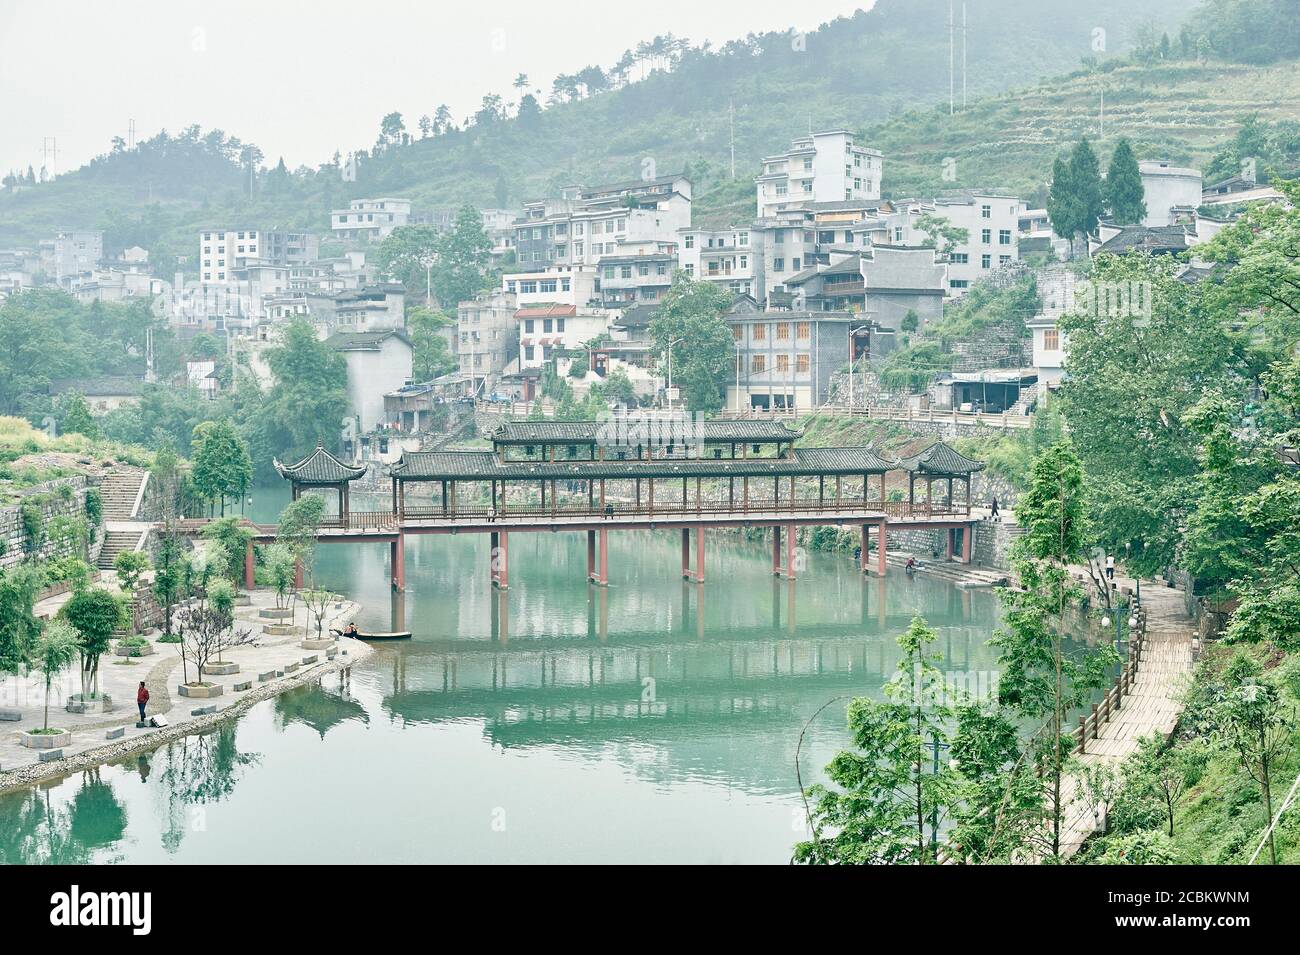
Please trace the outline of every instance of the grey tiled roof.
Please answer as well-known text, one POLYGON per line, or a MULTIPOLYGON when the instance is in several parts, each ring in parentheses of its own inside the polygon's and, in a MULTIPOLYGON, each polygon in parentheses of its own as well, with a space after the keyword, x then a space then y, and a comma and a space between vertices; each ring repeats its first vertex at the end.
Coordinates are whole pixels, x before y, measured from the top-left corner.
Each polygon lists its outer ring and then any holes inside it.
POLYGON ((898 466, 907 471, 937 475, 965 475, 985 469, 984 463, 964 456, 943 442, 937 442, 915 455, 903 458, 899 461, 898 466))
POLYGON ((836 475, 858 475, 893 470, 897 465, 881 458, 867 447, 805 449, 782 458, 723 458, 580 461, 524 461, 500 462, 493 453, 476 451, 404 452, 401 460, 388 469, 393 476, 406 479, 443 480, 530 480, 668 478, 711 477, 716 478, 836 475))
MULTIPOLYGON (((549 421, 509 421, 501 425, 492 436, 495 442, 505 444, 590 444, 600 442, 602 436, 624 428, 613 420, 603 421, 557 422, 549 421)), ((703 422, 699 425, 700 435, 705 443, 754 442, 789 442, 798 438, 803 431, 791 429, 781 422, 756 420, 716 420, 703 422)), ((657 434, 671 426, 667 422, 644 419, 628 419, 626 430, 643 426, 651 434, 657 434)))
POLYGON ((283 464, 277 460, 273 460, 274 469, 284 478, 302 484, 337 484, 357 479, 364 475, 366 471, 365 466, 353 467, 340 462, 336 457, 319 445, 310 455, 298 463, 290 465, 283 464))

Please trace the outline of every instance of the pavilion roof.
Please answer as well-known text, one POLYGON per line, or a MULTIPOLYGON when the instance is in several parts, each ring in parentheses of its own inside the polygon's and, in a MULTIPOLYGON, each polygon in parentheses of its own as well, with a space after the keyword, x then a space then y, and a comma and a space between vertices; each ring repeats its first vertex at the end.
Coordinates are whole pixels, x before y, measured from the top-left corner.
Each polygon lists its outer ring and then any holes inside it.
POLYGON ((900 459, 898 466, 910 472, 944 476, 964 476, 984 469, 985 463, 964 456, 943 442, 936 442, 917 454, 900 459))
POLYGON ((543 421, 506 421, 493 432, 493 441, 498 444, 528 445, 616 443, 620 445, 635 445, 635 439, 627 441, 621 439, 644 431, 647 445, 660 434, 673 434, 679 426, 686 439, 697 433, 704 443, 775 443, 792 442, 802 435, 802 430, 791 429, 781 422, 760 420, 713 420, 701 422, 676 422, 669 419, 630 418, 625 421, 619 419, 567 422, 543 421))
POLYGON ((857 475, 886 472, 898 466, 865 447, 803 449, 780 458, 764 457, 738 458, 664 458, 649 460, 629 460, 501 461, 495 453, 484 451, 404 451, 400 460, 389 468, 390 475, 401 480, 531 480, 669 478, 708 477, 712 478, 838 475, 857 475))
POLYGON ((274 469, 285 479, 301 484, 331 485, 344 483, 362 477, 366 471, 366 467, 346 465, 319 444, 312 453, 296 464, 286 465, 277 460, 273 460, 274 469))

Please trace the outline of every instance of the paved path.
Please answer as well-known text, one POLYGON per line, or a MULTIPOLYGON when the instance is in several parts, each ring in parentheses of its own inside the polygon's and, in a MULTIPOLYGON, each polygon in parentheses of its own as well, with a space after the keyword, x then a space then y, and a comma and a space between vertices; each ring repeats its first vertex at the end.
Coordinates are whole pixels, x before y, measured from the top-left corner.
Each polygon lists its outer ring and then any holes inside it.
MULTIPOLYGON (((210 699, 180 698, 175 689, 181 681, 181 661, 176 644, 154 643, 154 654, 138 658, 123 658, 108 654, 100 660, 100 689, 114 700, 109 713, 79 714, 66 712, 64 705, 69 693, 80 692, 80 671, 68 670, 51 690, 49 725, 72 730, 72 743, 62 748, 68 758, 106 745, 106 732, 124 727, 124 739, 159 733, 158 729, 136 729, 137 712, 134 693, 143 678, 150 693, 147 715, 166 714, 172 727, 203 719, 192 715, 190 710, 215 703, 219 711, 234 705, 247 691, 235 691, 235 685, 251 681, 251 691, 298 682, 302 674, 331 665, 324 650, 307 650, 299 646, 308 625, 308 613, 299 602, 293 622, 298 629, 295 635, 271 636, 263 634, 258 609, 274 605, 274 594, 265 590, 253 591, 251 605, 236 608, 237 626, 252 629, 257 638, 255 644, 227 651, 223 658, 240 664, 239 674, 204 676, 208 681, 223 684, 223 695, 210 699), (281 670, 282 676, 259 684, 258 674, 281 670), (304 657, 317 657, 313 663, 303 664, 304 657)), ((43 725, 44 688, 39 676, 11 677, 0 683, 0 709, 20 711, 21 721, 0 721, 0 791, 9 784, 11 771, 22 771, 39 762, 39 752, 19 745, 19 731, 43 725)), ((360 608, 353 602, 342 600, 327 611, 326 628, 341 628, 360 608)), ((364 658, 371 650, 365 643, 340 639, 335 645, 340 656, 346 650, 349 662, 364 658)), ((190 679, 195 675, 190 663, 190 679)))
MULTIPOLYGON (((1167 738, 1173 732, 1182 707, 1182 695, 1190 680, 1194 662, 1195 623, 1186 613, 1184 591, 1152 583, 1143 586, 1142 603, 1147 615, 1147 635, 1133 690, 1123 701, 1116 716, 1103 726, 1096 739, 1087 740, 1085 754, 1078 759, 1086 766, 1107 763, 1117 768, 1122 761, 1138 749, 1140 740, 1158 734, 1167 738)), ((1062 854, 1067 857, 1075 853, 1104 817, 1104 808, 1089 801, 1075 778, 1069 777, 1063 785, 1064 822, 1062 840, 1062 854)), ((1134 586, 1132 579, 1116 578, 1119 586, 1134 586)))

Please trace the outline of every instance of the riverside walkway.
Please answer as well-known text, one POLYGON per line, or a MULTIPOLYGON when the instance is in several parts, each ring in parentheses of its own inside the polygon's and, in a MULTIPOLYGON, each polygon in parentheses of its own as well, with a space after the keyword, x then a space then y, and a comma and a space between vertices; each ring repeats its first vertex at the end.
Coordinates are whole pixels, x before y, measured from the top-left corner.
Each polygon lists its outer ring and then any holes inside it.
MULTIPOLYGON (((1181 590, 1152 583, 1142 589, 1141 605, 1145 614, 1145 630, 1127 690, 1115 702, 1108 719, 1099 717, 1115 691, 1108 693, 1106 701, 1084 720, 1082 745, 1079 761, 1085 766, 1104 764, 1117 768, 1138 749, 1141 740, 1156 735, 1167 739, 1174 731, 1182 706, 1182 696, 1190 681, 1195 659, 1195 623, 1185 610, 1185 593, 1181 590)), ((1075 854, 1093 831, 1104 825, 1106 807, 1091 801, 1074 775, 1064 780, 1062 798, 1064 813, 1061 854, 1067 858, 1075 854)), ((1117 577, 1117 585, 1135 587, 1134 580, 1117 577)))

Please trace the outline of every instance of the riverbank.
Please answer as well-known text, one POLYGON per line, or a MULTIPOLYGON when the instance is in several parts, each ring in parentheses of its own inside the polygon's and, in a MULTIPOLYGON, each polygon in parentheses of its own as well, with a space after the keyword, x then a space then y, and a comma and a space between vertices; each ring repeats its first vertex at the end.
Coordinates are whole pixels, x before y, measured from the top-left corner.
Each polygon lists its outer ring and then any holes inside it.
MULTIPOLYGON (((60 748, 61 756, 41 760, 42 751, 20 745, 21 731, 41 726, 44 718, 43 688, 36 677, 12 681, 13 691, 0 708, 22 718, 0 722, 0 793, 119 759, 125 755, 154 748, 184 736, 205 731, 222 722, 235 719, 257 703, 349 667, 373 652, 365 642, 341 638, 325 649, 304 649, 301 644, 309 629, 308 612, 300 605, 294 607, 293 634, 265 635, 259 611, 275 606, 274 593, 254 590, 247 605, 236 608, 236 626, 254 630, 255 643, 227 651, 222 659, 238 665, 237 673, 205 674, 206 681, 221 686, 221 695, 207 699, 178 696, 182 662, 177 645, 150 641, 152 654, 128 659, 107 654, 101 663, 101 690, 114 701, 109 713, 68 713, 63 702, 71 686, 55 687, 51 698, 50 724, 71 730, 72 742, 60 748), (166 715, 167 727, 136 727, 135 689, 143 677, 150 696, 146 716, 166 715), (149 666, 141 676, 140 666, 149 666)), ((362 609, 355 601, 341 600, 327 612, 325 630, 342 629, 362 609)))

